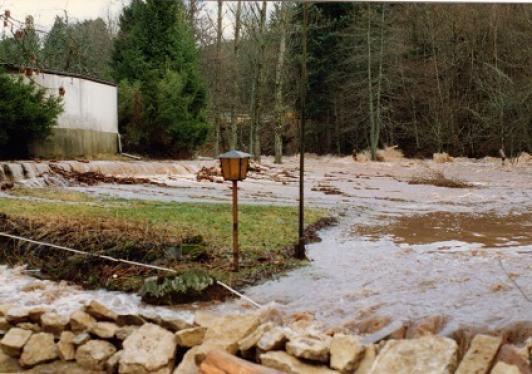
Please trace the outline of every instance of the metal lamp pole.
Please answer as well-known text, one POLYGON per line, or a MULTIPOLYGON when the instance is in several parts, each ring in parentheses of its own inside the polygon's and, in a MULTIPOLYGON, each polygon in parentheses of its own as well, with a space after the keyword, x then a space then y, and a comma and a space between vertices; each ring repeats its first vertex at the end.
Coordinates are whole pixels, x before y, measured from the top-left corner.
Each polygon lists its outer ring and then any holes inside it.
POLYGON ((299 197, 299 240, 297 249, 295 255, 298 258, 303 259, 306 257, 304 231, 304 163, 305 141, 306 104, 307 76, 307 39, 308 17, 308 3, 305 1, 303 5, 303 18, 302 53, 302 67, 300 89, 301 110, 300 119, 300 154, 299 197))
POLYGON ((221 169, 224 180, 232 182, 232 217, 233 221, 232 230, 232 237, 233 241, 232 246, 232 271, 239 271, 239 261, 240 257, 239 252, 238 231, 239 227, 238 222, 238 181, 242 181, 246 178, 249 166, 249 160, 251 155, 246 153, 234 150, 232 150, 223 154, 219 155, 221 169))
POLYGON ((233 205, 232 209, 233 221, 233 263, 233 271, 239 271, 239 255, 238 232, 238 191, 237 180, 232 180, 232 193, 233 205))

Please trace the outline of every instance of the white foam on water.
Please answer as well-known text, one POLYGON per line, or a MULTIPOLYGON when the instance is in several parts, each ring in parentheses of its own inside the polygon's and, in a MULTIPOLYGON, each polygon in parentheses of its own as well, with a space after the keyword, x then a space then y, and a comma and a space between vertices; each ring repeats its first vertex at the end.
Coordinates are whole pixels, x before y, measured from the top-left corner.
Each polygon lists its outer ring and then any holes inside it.
POLYGON ((136 314, 155 315, 165 318, 181 318, 191 322, 193 318, 192 311, 145 305, 138 295, 104 290, 85 290, 75 285, 71 285, 66 282, 57 282, 46 280, 39 280, 26 274, 25 267, 19 267, 11 268, 3 264, 0 268, 0 304, 14 305, 18 307, 37 307, 41 306, 51 308, 62 314, 68 315, 84 306, 92 300, 96 300, 107 306, 116 312, 122 314, 132 313, 136 314))

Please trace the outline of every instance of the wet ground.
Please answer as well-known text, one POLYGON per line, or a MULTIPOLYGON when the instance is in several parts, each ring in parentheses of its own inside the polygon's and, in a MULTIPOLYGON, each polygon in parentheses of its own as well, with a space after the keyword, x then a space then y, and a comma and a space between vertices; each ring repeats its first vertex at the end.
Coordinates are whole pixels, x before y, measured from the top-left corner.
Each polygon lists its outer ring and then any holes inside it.
MULTIPOLYGON (((351 158, 309 157, 307 161, 306 184, 306 201, 309 206, 328 207, 339 219, 338 225, 320 232, 323 241, 307 246, 311 265, 243 291, 258 302, 289 312, 311 312, 327 326, 348 325, 372 315, 395 320, 410 320, 436 315, 447 316, 446 330, 451 331, 462 325, 502 327, 517 321, 532 321, 532 164, 501 165, 499 160, 473 160, 459 159, 452 163, 438 164, 431 161, 400 160, 378 163, 355 163, 351 158), (407 184, 413 178, 432 175, 439 171, 447 177, 470 183, 472 188, 453 188, 407 184)), ((229 184, 196 182, 193 173, 146 175, 166 183, 168 187, 140 185, 106 185, 73 188, 89 193, 156 200, 228 202, 230 197, 229 184)), ((290 158, 281 166, 275 166, 268 157, 263 163, 264 169, 239 184, 241 203, 280 204, 298 204, 297 158, 290 158)), ((5 302, 39 300, 43 292, 25 296, 22 284, 32 279, 3 268, 0 272, 0 298, 5 302), (21 287, 7 282, 12 276, 21 281, 21 287)), ((120 307, 136 307, 138 300, 130 296, 102 292, 97 297, 120 307)), ((214 308, 221 310, 232 310, 242 307, 241 302, 230 302, 214 308)), ((93 294, 77 290, 75 300, 82 302, 93 294)), ((62 308, 70 308, 67 290, 62 308)))

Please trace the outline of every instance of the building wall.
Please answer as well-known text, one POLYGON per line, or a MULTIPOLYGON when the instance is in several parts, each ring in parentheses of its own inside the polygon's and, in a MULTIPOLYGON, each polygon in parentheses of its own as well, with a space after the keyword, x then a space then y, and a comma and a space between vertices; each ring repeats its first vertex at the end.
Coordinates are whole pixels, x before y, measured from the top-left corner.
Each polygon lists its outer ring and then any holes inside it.
POLYGON ((58 117, 57 126, 53 129, 52 134, 46 141, 35 143, 32 147, 32 152, 35 157, 56 158, 67 158, 92 155, 100 153, 118 153, 117 87, 112 85, 75 77, 44 73, 32 75, 31 78, 35 83, 44 88, 52 95, 59 96, 59 90, 62 86, 64 90, 63 102, 64 112, 58 117))

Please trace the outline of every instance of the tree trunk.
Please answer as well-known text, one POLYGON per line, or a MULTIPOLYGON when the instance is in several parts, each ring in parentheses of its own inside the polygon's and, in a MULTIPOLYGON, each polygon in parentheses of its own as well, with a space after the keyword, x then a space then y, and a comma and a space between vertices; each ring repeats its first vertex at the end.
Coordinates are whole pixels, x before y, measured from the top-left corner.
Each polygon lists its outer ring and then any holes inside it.
POLYGON ((276 120, 277 122, 274 129, 275 143, 275 163, 282 164, 282 151, 283 153, 282 144, 283 122, 284 107, 283 102, 282 79, 282 75, 285 56, 286 46, 287 16, 287 12, 286 3, 281 3, 281 24, 279 48, 276 70, 275 87, 275 104, 276 120))
POLYGON ((375 118, 373 86, 372 77, 372 73, 371 42, 371 4, 368 3, 368 15, 367 38, 367 53, 368 57, 367 64, 368 95, 369 109, 370 133, 370 146, 371 158, 374 162, 376 159, 376 152, 377 148, 376 137, 376 124, 375 118))
POLYGON ((192 30, 194 30, 195 24, 196 15, 197 11, 197 4, 198 0, 190 0, 189 11, 189 20, 192 30))
POLYGON ((237 7, 235 17, 235 22, 234 41, 233 45, 234 63, 233 88, 233 98, 231 108, 231 136, 230 145, 232 149, 236 149, 238 144, 237 121, 237 117, 236 108, 239 101, 239 86, 238 82, 239 78, 239 63, 238 59, 239 51, 239 43, 241 24, 241 6, 242 8, 241 0, 237 1, 237 7))
POLYGON ((375 149, 379 146, 380 134, 382 126, 382 113, 381 98, 382 90, 383 68, 384 46, 384 34, 385 14, 385 10, 384 5, 381 5, 381 19, 380 46, 379 65, 379 69, 377 85, 376 100, 376 115, 374 140, 375 144, 375 149))
POLYGON ((216 135, 215 154, 216 158, 220 153, 221 149, 221 111, 220 98, 221 94, 220 90, 221 70, 221 54, 222 32, 222 18, 223 0, 218 0, 217 34, 216 55, 216 64, 215 99, 214 97, 215 105, 215 119, 216 135))
POLYGON ((265 48, 265 39, 264 34, 267 6, 267 1, 264 0, 261 7, 260 14, 258 42, 259 42, 259 52, 257 58, 256 80, 255 91, 254 130, 254 159, 260 163, 261 159, 261 144, 260 140, 262 95, 261 94, 263 82, 263 72, 265 48))

